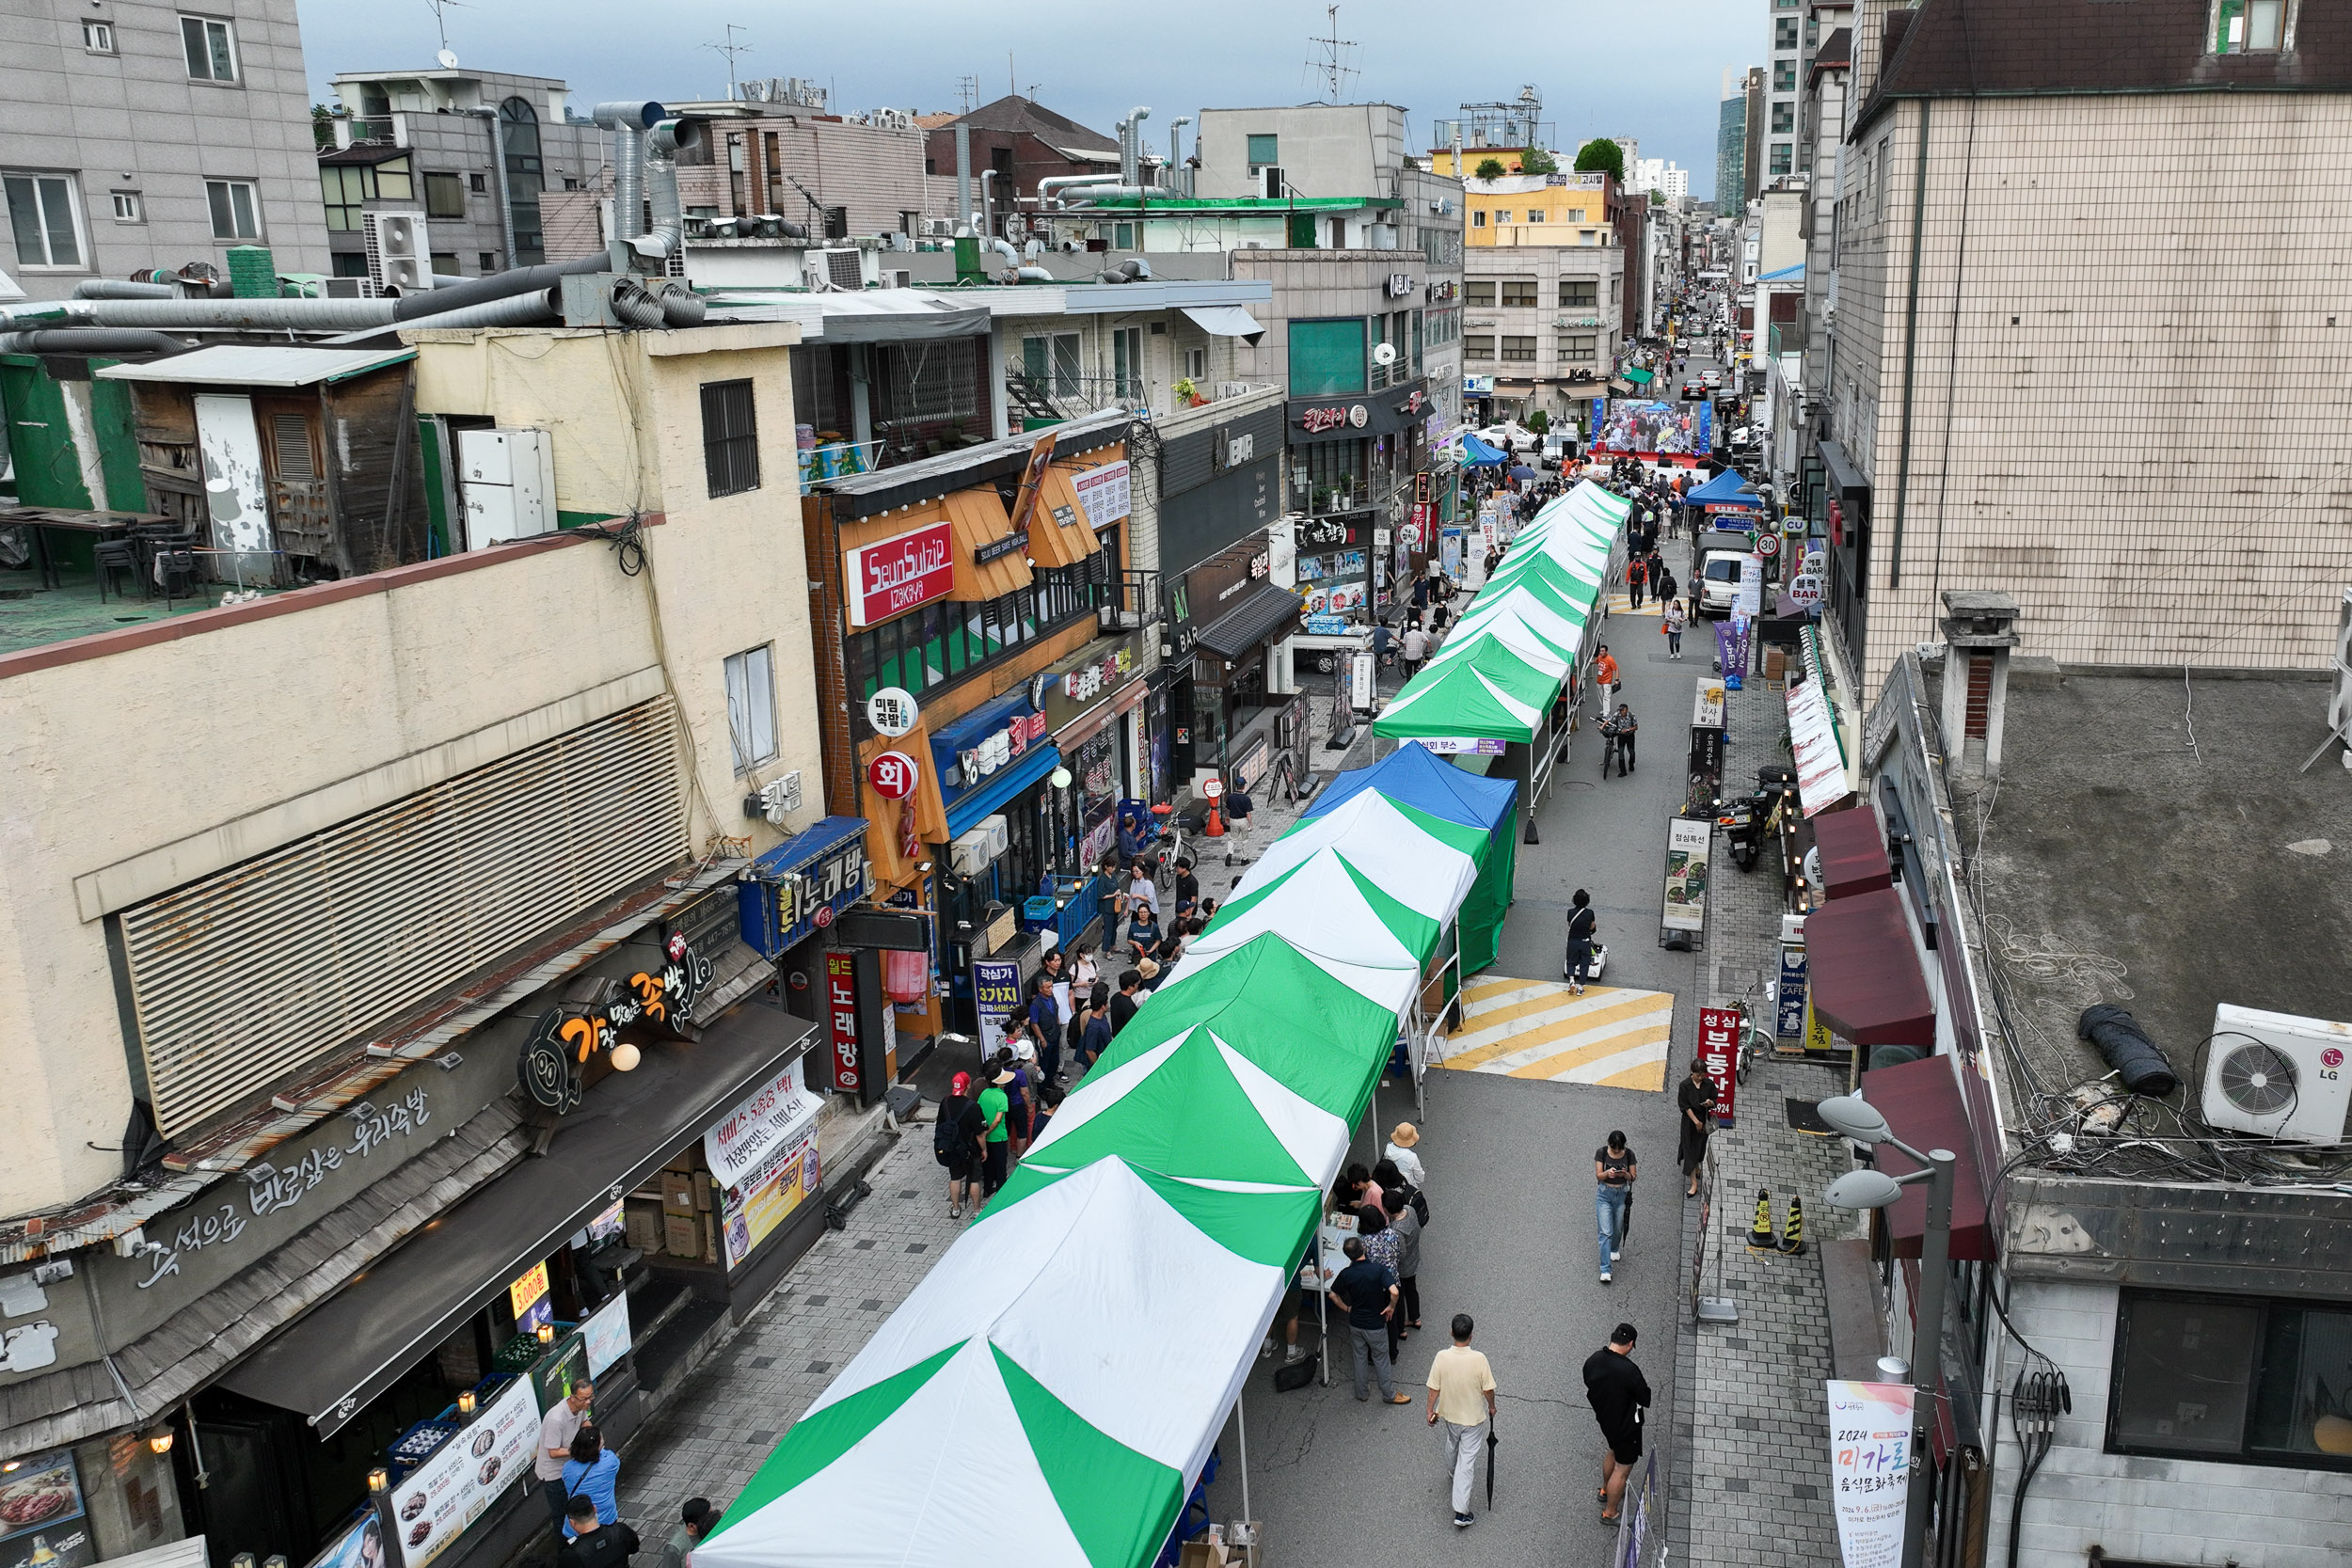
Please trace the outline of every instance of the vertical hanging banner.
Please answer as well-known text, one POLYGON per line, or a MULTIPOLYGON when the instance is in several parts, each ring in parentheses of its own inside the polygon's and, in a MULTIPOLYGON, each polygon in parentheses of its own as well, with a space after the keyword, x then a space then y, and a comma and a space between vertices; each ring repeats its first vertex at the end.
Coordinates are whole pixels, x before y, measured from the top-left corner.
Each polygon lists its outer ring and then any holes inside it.
POLYGON ((1899 1568, 1903 1556, 1915 1389, 1901 1385, 1830 1380, 1826 1384, 1830 1420, 1831 1468, 1843 1568, 1899 1568))
POLYGON ((1737 1069, 1740 1015, 1736 1008, 1701 1007, 1699 1017, 1697 1055, 1718 1092, 1715 1113, 1718 1127, 1729 1128, 1734 1125, 1738 1084, 1737 1069))

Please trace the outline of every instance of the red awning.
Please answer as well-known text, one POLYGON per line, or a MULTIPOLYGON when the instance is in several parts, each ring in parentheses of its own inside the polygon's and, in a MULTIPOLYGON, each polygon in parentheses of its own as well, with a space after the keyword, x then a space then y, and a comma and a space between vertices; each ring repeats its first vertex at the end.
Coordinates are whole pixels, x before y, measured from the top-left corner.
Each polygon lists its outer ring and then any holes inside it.
MULTIPOLYGON (((1938 1054, 1863 1073, 1861 1096, 1884 1116, 1894 1135, 1922 1150, 1947 1149, 1957 1156, 1949 1256, 1956 1260, 1991 1261, 1994 1255, 1988 1225, 1986 1195, 1952 1058, 1938 1054)), ((1897 1204, 1882 1212, 1898 1258, 1915 1259, 1921 1257, 1927 1197, 1926 1182, 1905 1188, 1897 1204)), ((1918 1165, 1887 1143, 1875 1148, 1873 1164, 1886 1174, 1899 1178, 1912 1173, 1918 1165)))
POLYGON ((1833 900, 1890 886, 1892 881, 1883 829, 1874 806, 1865 803, 1844 811, 1824 812, 1811 819, 1819 850, 1823 896, 1833 900))
POLYGON ((1857 1045, 1904 1044, 1931 1049, 1935 1038, 1934 1013, 1899 892, 1884 887, 1830 900, 1807 917, 1804 934, 1813 1009, 1836 1033, 1857 1045))

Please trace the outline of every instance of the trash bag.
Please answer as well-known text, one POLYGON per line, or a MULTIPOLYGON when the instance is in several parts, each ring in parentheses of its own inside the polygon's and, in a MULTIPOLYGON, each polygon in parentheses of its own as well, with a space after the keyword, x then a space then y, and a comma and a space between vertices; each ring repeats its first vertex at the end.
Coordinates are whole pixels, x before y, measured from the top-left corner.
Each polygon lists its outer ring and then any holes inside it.
POLYGON ((2126 1008, 2107 1003, 2088 1007, 2078 1020, 2077 1036, 2091 1043, 2131 1093, 2160 1099, 2172 1095, 2180 1081, 2170 1064, 2126 1008))

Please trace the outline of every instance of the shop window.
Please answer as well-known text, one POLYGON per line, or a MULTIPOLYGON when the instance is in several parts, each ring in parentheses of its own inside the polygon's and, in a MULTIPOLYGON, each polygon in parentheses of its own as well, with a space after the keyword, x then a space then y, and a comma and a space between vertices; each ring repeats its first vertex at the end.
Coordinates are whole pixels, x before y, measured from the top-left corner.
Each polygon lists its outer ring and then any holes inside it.
POLYGON ((1538 282, 1533 278, 1508 278, 1501 281, 1502 306, 1508 308, 1536 308, 1539 304, 1538 282))
POLYGON ((2288 24, 2288 0, 2215 0, 2214 53, 2220 54, 2276 52, 2282 50, 2288 24))
POLYGON ((1466 305, 1475 307, 1492 307, 1496 305, 1498 285, 1495 279, 1470 279, 1463 283, 1463 300, 1466 305))
POLYGON ((1597 309, 1599 284, 1596 278, 1563 278, 1559 285, 1559 305, 1565 309, 1597 309))
POLYGON ((703 435, 708 494, 713 499, 757 489, 760 483, 753 382, 746 379, 703 385, 701 390, 703 435))
POLYGON ((1364 317, 1331 320, 1292 321, 1288 327, 1290 394, 1295 398, 1360 393, 1367 389, 1367 331, 1364 317))
POLYGON ((731 748, 737 772, 745 772, 778 756, 778 748, 771 646, 764 645, 724 658, 723 674, 731 748))
POLYGON ((2338 1434, 2346 1420, 2343 1402, 2352 1383, 2352 1310, 2255 1298, 2217 1298, 2126 1292, 2120 1301, 2107 1444, 2109 1451, 2352 1471, 2352 1459, 2338 1434))
POLYGON ((427 217, 461 219, 466 215, 466 194, 459 177, 453 173, 428 172, 423 175, 425 208, 427 217))
POLYGON ((223 241, 251 241, 261 238, 258 194, 255 185, 246 182, 207 181, 205 185, 214 238, 223 241))
POLYGON ((1533 363, 1536 357, 1536 339, 1532 336, 1505 336, 1502 339, 1500 358, 1505 362, 1533 363))
POLYGON ((227 20, 184 16, 180 19, 187 74, 190 79, 233 84, 239 77, 233 24, 227 20))

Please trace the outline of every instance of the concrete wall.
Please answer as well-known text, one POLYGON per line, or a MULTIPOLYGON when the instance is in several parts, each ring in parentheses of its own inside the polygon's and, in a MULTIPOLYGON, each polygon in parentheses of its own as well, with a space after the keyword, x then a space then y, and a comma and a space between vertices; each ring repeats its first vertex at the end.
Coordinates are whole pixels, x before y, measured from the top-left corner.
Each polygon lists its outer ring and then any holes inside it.
MULTIPOLYGON (((419 565, 0 659, 0 768, 17 785, 0 796, 0 1000, 18 1025, 1 1036, 0 1213, 15 1214, 83 1196, 117 1175, 132 1088, 102 921, 84 917, 73 880, 112 867, 119 886, 135 858, 183 845, 194 858, 227 840, 238 860, 346 818, 355 791, 405 793, 445 775, 454 751, 471 767, 619 705, 671 689, 691 736, 690 822, 698 852, 724 834, 769 847, 782 835, 739 815, 744 785, 803 768, 812 804, 787 832, 820 813, 809 645, 793 451, 787 325, 629 335, 617 357, 597 334, 509 333, 471 345, 439 333, 420 346, 418 407, 555 429, 558 498, 565 509, 661 511, 664 520, 645 531, 646 571, 627 578, 604 543, 523 544, 419 565), (755 380, 764 487, 717 501, 706 497, 697 391, 702 380, 748 375, 755 380), (748 782, 734 772, 724 715, 723 657, 772 640, 782 757, 748 782), (633 410, 642 435, 632 443, 618 435, 633 410)), ((135 870, 173 885, 164 856, 135 870)))
POLYGON ((1389 194, 1406 151, 1403 109, 1389 104, 1310 105, 1283 108, 1202 110, 1198 118, 1198 154, 1201 161, 1195 189, 1199 197, 1248 197, 1261 194, 1248 160, 1248 135, 1277 135, 1279 162, 1289 185, 1302 198, 1337 198, 1389 194))
POLYGON ((295 0, 208 0, 199 12, 233 24, 238 80, 226 84, 189 78, 176 6, 135 0, 70 7, 44 0, 0 0, 0 169, 66 176, 72 183, 81 240, 79 263, 69 267, 27 265, 12 244, 0 239, 0 264, 33 299, 66 297, 85 277, 123 277, 136 269, 209 261, 226 275, 228 245, 257 242, 271 248, 278 271, 326 272, 328 264, 295 0), (207 200, 207 180, 250 182, 260 199, 260 241, 216 240, 207 200), (82 19, 106 22, 115 29, 113 54, 85 49, 82 19), (142 216, 136 222, 113 217, 112 192, 135 191, 142 216))
POLYGON ((1115 378, 1117 364, 1112 331, 1137 328, 1141 331, 1140 397, 1156 417, 1163 419, 1177 411, 1170 388, 1174 380, 1185 374, 1187 355, 1198 350, 1205 363, 1196 379, 1200 396, 1210 396, 1217 383, 1246 379, 1236 372, 1237 356, 1250 353, 1238 339, 1208 334, 1177 309, 1157 312, 1090 315, 999 316, 993 325, 1003 366, 1025 366, 1025 339, 1073 334, 1078 336, 1082 382, 1074 393, 1055 388, 1056 404, 1073 417, 1121 403, 1115 378))
POLYGON ((1908 101, 1868 124, 1845 159, 1833 419, 1874 483, 1866 681, 1875 686, 1898 650, 1932 637, 1940 590, 2000 587, 2017 594, 2026 646, 2062 662, 2320 668, 2340 584, 2352 579, 2352 538, 2331 496, 2352 421, 2352 379, 2337 338, 2352 322, 2332 261, 2352 238, 2352 214, 2334 198, 2340 150, 2352 135, 2352 95, 2279 94, 2169 94, 1936 103, 1931 111, 1907 477, 1900 460, 1913 200, 1923 107, 1908 101), (1900 513, 1900 582, 1893 579, 1900 513))
MULTIPOLYGON (((2008 1300, 2017 1330, 2062 1368, 2071 1389, 2074 1414, 2059 1419, 2053 1447, 2027 1494, 2020 1539, 2019 1568, 2079 1568, 2093 1544, 2114 1557, 2183 1564, 2234 1564, 2239 1568, 2331 1568, 2352 1551, 2352 1493, 2340 1475, 2323 1471, 2119 1455, 2105 1452, 2119 1291, 2112 1286, 2017 1281, 2008 1300)), ((2014 1490, 2023 1461, 2005 1408, 1999 1418, 1987 1562, 2005 1560, 2014 1490)), ((2014 1378, 2019 1352, 2006 1342, 1997 1382, 2004 1388, 2014 1378)))

